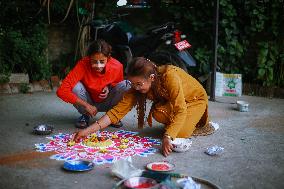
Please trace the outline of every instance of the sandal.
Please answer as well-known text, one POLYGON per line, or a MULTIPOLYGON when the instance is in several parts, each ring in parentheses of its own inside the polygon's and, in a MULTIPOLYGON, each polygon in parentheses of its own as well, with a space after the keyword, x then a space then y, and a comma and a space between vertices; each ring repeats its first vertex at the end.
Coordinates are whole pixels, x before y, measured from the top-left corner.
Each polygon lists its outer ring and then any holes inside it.
POLYGON ((84 129, 88 127, 89 125, 89 119, 90 119, 88 115, 81 115, 77 120, 75 124, 76 129, 77 128, 84 129))
POLYGON ((110 127, 119 128, 123 126, 123 124, 120 120, 118 123, 114 124, 110 124, 110 127))

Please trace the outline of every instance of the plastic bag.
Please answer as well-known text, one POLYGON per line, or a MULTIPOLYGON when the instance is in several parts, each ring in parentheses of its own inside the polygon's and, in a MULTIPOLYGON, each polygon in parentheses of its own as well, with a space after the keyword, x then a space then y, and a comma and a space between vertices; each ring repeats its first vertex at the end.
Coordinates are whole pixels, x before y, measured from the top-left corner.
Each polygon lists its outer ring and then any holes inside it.
POLYGON ((222 153, 224 149, 225 148, 220 147, 216 145, 208 148, 207 149, 205 152, 207 154, 211 156, 218 155, 222 153))
POLYGON ((116 176, 122 179, 125 179, 138 176, 141 176, 143 172, 144 171, 133 166, 131 157, 127 157, 129 158, 119 160, 114 163, 112 167, 111 172, 116 176))
POLYGON ((191 177, 186 177, 188 178, 185 178, 177 180, 178 185, 183 189, 201 189, 201 185, 195 182, 191 177))

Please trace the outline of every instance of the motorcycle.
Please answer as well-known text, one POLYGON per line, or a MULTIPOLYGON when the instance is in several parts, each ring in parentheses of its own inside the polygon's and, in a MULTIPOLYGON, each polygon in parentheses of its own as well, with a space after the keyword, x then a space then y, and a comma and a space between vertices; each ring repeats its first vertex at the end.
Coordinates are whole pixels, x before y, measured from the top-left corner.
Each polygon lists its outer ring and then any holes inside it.
POLYGON ((84 24, 84 26, 91 26, 91 32, 92 40, 103 39, 109 43, 113 49, 112 56, 117 59, 122 63, 123 63, 125 72, 126 72, 129 64, 133 57, 143 56, 154 62, 158 65, 171 64, 179 67, 187 71, 193 66, 196 66, 196 62, 190 54, 188 50, 191 46, 187 41, 185 35, 181 31, 177 29, 175 22, 168 22, 164 24, 157 26, 151 28, 147 30, 145 34, 141 36, 133 36, 131 33, 125 32, 123 30, 119 25, 121 18, 126 16, 129 14, 124 14, 122 15, 117 15, 111 18, 103 20, 95 19, 88 23, 84 24))

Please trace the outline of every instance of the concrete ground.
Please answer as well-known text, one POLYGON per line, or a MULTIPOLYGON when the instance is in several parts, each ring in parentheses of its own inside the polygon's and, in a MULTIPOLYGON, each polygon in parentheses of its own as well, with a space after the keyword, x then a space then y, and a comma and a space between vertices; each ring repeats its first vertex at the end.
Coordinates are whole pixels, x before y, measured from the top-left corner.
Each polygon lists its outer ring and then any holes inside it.
MULTIPOLYGON (((174 171, 209 180, 223 188, 259 188, 284 188, 284 99, 272 99, 247 96, 239 98, 227 97, 217 98, 218 102, 209 102, 209 109, 212 120, 220 125, 220 129, 211 136, 193 138, 193 145, 187 153, 172 153, 167 159, 158 153, 145 157, 133 157, 135 167, 143 168, 148 162, 166 160, 177 165, 174 171), (224 146, 224 152, 220 156, 212 157, 205 154, 206 148, 215 145, 224 146), (250 103, 249 112, 240 112, 235 109, 236 104, 230 104, 238 99, 243 99, 250 103)), ((94 188, 98 189, 111 188, 116 181, 110 174, 111 165, 96 166, 94 170, 83 173, 72 173, 61 170, 63 162, 49 159, 50 153, 34 153, 34 144, 48 141, 45 137, 32 134, 33 127, 41 123, 47 123, 55 126, 55 132, 71 133, 75 131, 74 120, 79 116, 72 106, 58 99, 54 93, 33 93, 35 94, 0 95, 0 130, 1 134, 0 145, 0 188, 26 188, 30 189, 37 188, 47 189, 52 188, 60 189, 67 188, 71 189, 86 188, 94 188)), ((155 123, 154 128, 147 128, 140 131, 140 135, 156 137, 161 136, 162 126, 155 123)), ((136 122, 133 111, 123 119, 126 130, 137 131, 136 122)))

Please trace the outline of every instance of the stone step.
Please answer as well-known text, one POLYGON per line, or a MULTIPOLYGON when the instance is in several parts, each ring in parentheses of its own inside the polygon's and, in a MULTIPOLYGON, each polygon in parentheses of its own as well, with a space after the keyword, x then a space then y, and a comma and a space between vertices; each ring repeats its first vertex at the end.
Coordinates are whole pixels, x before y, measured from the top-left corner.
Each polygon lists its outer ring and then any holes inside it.
POLYGON ((16 84, 24 83, 28 84, 29 82, 29 78, 28 74, 20 73, 13 73, 9 78, 9 83, 16 84))
POLYGON ((47 92, 52 92, 52 91, 56 92, 61 83, 61 81, 58 76, 52 76, 50 82, 51 80, 51 83, 47 80, 34 81, 34 82, 29 83, 29 78, 27 74, 24 74, 20 73, 18 74, 12 74, 9 79, 11 80, 7 83, 0 83, 0 94, 12 94, 24 92, 29 93, 44 91, 47 92))

